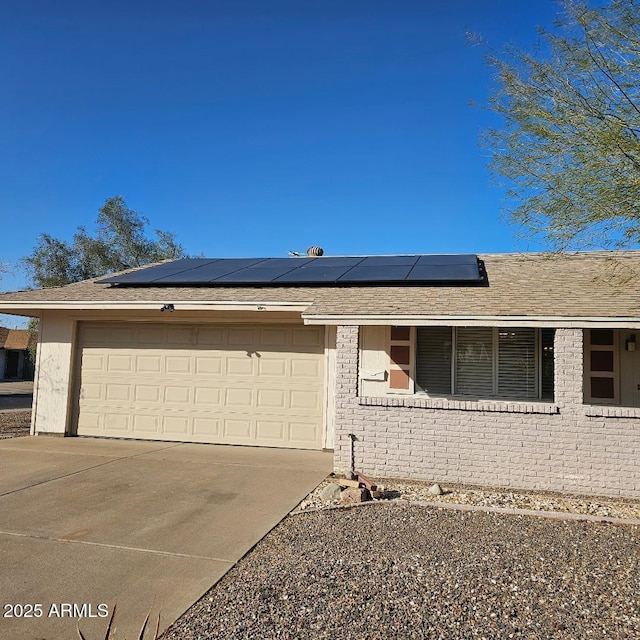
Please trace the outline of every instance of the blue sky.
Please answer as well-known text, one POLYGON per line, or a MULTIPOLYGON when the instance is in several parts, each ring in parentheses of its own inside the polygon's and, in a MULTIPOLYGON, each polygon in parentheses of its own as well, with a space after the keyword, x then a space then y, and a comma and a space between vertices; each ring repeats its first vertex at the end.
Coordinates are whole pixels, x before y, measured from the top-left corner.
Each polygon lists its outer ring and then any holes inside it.
MULTIPOLYGON (((502 191, 490 183, 486 153, 478 144, 479 133, 497 120, 488 111, 468 103, 485 104, 492 79, 481 48, 468 45, 465 32, 479 33, 496 49, 508 41, 528 49, 537 41, 536 25, 550 27, 559 7, 551 0, 164 0, 123 2, 0 0, 0 176, 1 260, 16 263, 31 251, 42 231, 69 240, 78 224, 91 228, 104 199, 119 194, 151 220, 151 227, 174 232, 188 252, 213 257, 280 256, 318 244, 329 254, 493 252, 537 250, 545 248, 515 236, 518 231, 501 220, 502 191)), ((18 270, 0 282, 0 290, 24 288, 25 276, 18 270)))

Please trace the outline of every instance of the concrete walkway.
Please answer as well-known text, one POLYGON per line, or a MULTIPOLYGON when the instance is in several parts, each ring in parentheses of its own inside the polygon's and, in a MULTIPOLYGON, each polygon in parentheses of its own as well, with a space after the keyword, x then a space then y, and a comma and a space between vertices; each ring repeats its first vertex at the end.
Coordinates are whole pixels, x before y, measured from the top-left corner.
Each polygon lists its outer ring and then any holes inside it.
POLYGON ((0 640, 74 638, 78 622, 88 640, 104 637, 107 619, 99 617, 78 618, 83 606, 85 616, 112 610, 117 600, 115 639, 135 639, 149 609, 155 617, 160 611, 162 628, 173 622, 330 472, 333 458, 330 453, 278 449, 75 438, 29 437, 0 441, 0 587, 4 617, 0 617, 0 640), (40 604, 29 618, 25 608, 13 612, 19 617, 7 618, 7 604, 40 604))

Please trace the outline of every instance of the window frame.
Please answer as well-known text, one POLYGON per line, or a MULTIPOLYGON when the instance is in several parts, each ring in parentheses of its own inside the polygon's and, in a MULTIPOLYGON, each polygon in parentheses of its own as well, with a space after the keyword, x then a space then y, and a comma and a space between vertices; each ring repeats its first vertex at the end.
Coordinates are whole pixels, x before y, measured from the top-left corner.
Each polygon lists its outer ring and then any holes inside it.
POLYGON ((588 404, 604 406, 621 406, 620 375, 620 332, 614 328, 610 328, 613 334, 612 345, 602 345, 592 344, 591 337, 593 329, 584 329, 584 336, 583 363, 584 367, 583 382, 584 403, 588 404), (613 356, 613 364, 612 371, 595 371, 591 369, 591 354, 594 352, 612 352, 613 356), (605 378, 613 380, 613 398, 592 397, 592 378, 605 378))
POLYGON ((416 338, 416 327, 402 327, 390 326, 388 334, 388 348, 387 353, 389 365, 389 374, 386 381, 387 393, 406 395, 415 395, 415 387, 416 351, 415 352, 416 338), (409 351, 409 359, 408 363, 399 364, 393 361, 392 354, 393 347, 407 347, 409 351), (403 388, 394 386, 393 371, 404 371, 408 377, 407 387, 403 388), (400 338, 394 336, 394 329, 403 329, 408 330, 408 339, 400 338))

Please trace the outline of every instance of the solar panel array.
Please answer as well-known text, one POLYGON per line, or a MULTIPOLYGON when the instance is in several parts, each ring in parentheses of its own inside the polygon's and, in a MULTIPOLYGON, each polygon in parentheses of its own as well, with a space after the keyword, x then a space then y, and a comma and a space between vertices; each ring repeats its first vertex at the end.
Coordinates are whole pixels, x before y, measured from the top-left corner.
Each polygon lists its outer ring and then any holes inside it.
POLYGON ((118 285, 145 286, 268 285, 329 285, 446 283, 459 284, 482 284, 485 280, 481 262, 472 254, 450 255, 408 255, 353 257, 320 257, 268 258, 182 259, 103 279, 98 282, 118 285))

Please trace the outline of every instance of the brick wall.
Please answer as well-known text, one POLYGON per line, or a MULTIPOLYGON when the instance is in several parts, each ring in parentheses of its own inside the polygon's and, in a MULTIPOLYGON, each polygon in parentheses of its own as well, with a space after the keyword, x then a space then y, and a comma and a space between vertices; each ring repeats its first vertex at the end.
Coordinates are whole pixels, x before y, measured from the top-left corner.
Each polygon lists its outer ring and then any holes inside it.
POLYGON ((433 400, 408 397, 358 398, 358 326, 340 326, 337 332, 335 467, 340 473, 348 470, 351 463, 351 433, 356 438, 353 444, 355 468, 364 473, 379 477, 419 478, 431 481, 488 485, 640 498, 640 410, 603 407, 587 407, 582 404, 583 370, 582 329, 557 329, 555 341, 555 403, 484 402, 433 400))

